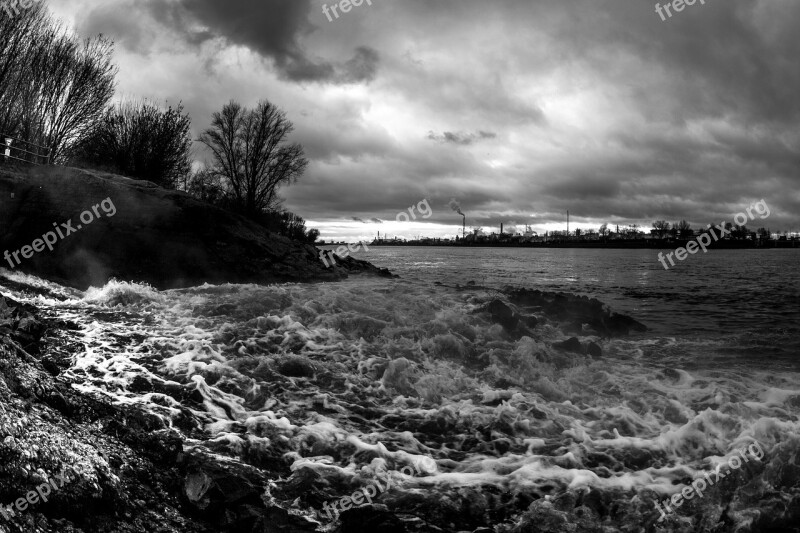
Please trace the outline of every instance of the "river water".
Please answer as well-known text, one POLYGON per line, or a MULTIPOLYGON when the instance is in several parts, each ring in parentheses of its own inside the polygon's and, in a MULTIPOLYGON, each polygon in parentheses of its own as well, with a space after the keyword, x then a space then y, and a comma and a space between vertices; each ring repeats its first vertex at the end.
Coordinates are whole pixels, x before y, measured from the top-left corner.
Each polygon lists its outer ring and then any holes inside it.
POLYGON ((692 257, 666 272, 651 250, 373 248, 354 255, 399 274, 401 279, 354 278, 340 283, 271 286, 224 285, 158 292, 144 285, 115 282, 83 292, 0 269, 0 289, 5 277, 27 288, 2 291, 76 324, 74 364, 63 376, 81 391, 150 410, 191 445, 262 468, 274 477, 265 499, 332 531, 338 526, 322 506, 378 478, 392 483, 375 501, 396 513, 435 525, 442 531, 470 531, 481 525, 500 531, 535 531, 534 524, 557 513, 568 523, 604 523, 610 531, 654 528, 659 514, 651 501, 669 497, 749 444, 757 443, 767 452, 764 460, 670 518, 705 532, 716 519, 744 531, 782 515, 762 502, 781 501, 795 481, 768 470, 798 451, 800 403, 800 305, 800 250, 715 251, 692 257), (649 331, 607 339, 588 329, 578 339, 600 345, 602 357, 565 356, 552 345, 573 335, 544 317, 527 335, 510 334, 482 311, 490 301, 508 301, 509 286, 588 295, 645 324, 649 331))

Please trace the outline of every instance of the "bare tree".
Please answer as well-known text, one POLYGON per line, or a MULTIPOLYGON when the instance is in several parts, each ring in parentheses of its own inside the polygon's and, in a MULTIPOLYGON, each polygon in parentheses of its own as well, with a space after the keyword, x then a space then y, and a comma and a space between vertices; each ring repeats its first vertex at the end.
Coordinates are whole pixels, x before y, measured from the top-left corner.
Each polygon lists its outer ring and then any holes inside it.
POLYGON ((657 233, 660 239, 663 239, 667 233, 670 229, 670 223, 664 220, 658 220, 652 223, 652 227, 657 233))
POLYGON ((174 188, 181 182, 185 183, 191 169, 190 161, 192 141, 190 134, 191 120, 181 104, 164 108, 146 101, 122 103, 108 108, 101 119, 75 147, 72 151, 72 158, 76 163, 122 174, 126 176, 148 180, 167 188, 174 188))
POLYGON ((677 230, 679 237, 683 238, 689 236, 689 232, 691 231, 691 225, 685 220, 681 220, 679 223, 675 224, 675 229, 677 230))
POLYGON ((114 92, 116 69, 111 61, 113 46, 111 41, 101 36, 82 41, 72 32, 53 20, 43 5, 37 5, 13 17, 4 17, 0 23, 0 84, 0 126, 5 133, 49 148, 53 159, 62 159, 67 147, 87 131, 101 115, 114 92))
POLYGON ((598 231, 601 237, 604 238, 608 235, 609 231, 608 230, 608 225, 609 224, 605 223, 600 226, 600 227, 598 231))
POLYGON ((47 17, 46 10, 43 5, 38 4, 14 17, 0 16, 0 86, 0 130, 6 134, 16 134, 20 123, 20 97, 24 91, 27 78, 26 66, 32 63, 43 51, 42 47, 36 46, 36 42, 47 26, 47 17))
POLYGON ((214 113, 211 127, 202 134, 199 140, 211 150, 213 158, 211 168, 227 182, 233 202, 249 216, 255 216, 262 212, 276 209, 281 202, 278 192, 281 186, 293 183, 304 173, 308 163, 301 145, 288 143, 288 136, 293 130, 293 125, 286 117, 285 113, 268 101, 261 101, 254 110, 250 110, 231 100, 220 112, 214 113))

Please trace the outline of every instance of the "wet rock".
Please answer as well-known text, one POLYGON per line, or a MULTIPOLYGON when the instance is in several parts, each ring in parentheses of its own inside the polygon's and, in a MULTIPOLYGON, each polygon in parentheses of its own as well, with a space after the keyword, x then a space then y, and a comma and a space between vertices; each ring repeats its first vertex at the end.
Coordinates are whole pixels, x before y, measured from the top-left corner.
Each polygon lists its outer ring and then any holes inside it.
POLYGON ((214 456, 198 449, 190 449, 184 454, 179 462, 179 466, 184 473, 182 487, 182 498, 185 503, 219 531, 230 532, 255 533, 289 531, 298 533, 315 531, 313 523, 307 519, 290 514, 286 511, 265 503, 263 498, 268 482, 268 475, 255 467, 231 461, 220 461, 214 456))
POLYGON ((154 390, 153 384, 149 380, 143 376, 138 375, 133 378, 128 388, 132 392, 138 393, 145 392, 150 392, 154 390))
POLYGON ((681 374, 677 371, 674 369, 670 368, 666 368, 662 370, 662 374, 667 378, 673 381, 677 381, 680 380, 681 374))
POLYGON ((129 406, 116 406, 83 394, 48 373, 42 364, 23 350, 18 340, 29 343, 32 353, 49 353, 56 340, 45 336, 55 325, 36 316, 36 310, 0 295, 0 425, 0 492, 3 505, 37 488, 44 481, 64 475, 65 483, 52 491, 47 502, 39 502, 4 519, 0 530, 12 532, 40 531, 44 533, 88 531, 108 532, 159 531, 165 533, 207 533, 211 526, 197 521, 182 509, 178 501, 179 471, 174 467, 183 443, 173 433, 156 429, 163 425, 160 420, 128 411, 129 406))
POLYGON ((357 259, 351 256, 348 256, 344 258, 339 258, 339 256, 334 254, 337 262, 337 268, 346 274, 367 274, 389 279, 398 278, 400 277, 392 273, 388 268, 379 268, 366 261, 357 259))
POLYGON ((513 330, 517 325, 519 318, 513 310, 500 300, 494 300, 488 304, 487 311, 491 314, 492 320, 501 325, 507 330, 513 330))
POLYGON ((583 296, 526 289, 507 289, 507 293, 512 304, 520 308, 521 313, 532 312, 543 315, 546 319, 560 324, 563 330, 582 334, 586 331, 594 331, 604 337, 626 335, 632 332, 642 332, 647 330, 647 327, 630 317, 613 312, 600 301, 583 296))
POLYGON ((594 342, 589 342, 587 345, 587 352, 591 357, 596 358, 601 358, 603 354, 600 346, 594 342))
POLYGON ((187 474, 185 481, 184 488, 187 498, 200 509, 204 509, 210 504, 210 499, 205 497, 212 485, 212 479, 202 471, 187 474))
POLYGON ((46 357, 41 360, 42 367, 51 375, 54 376, 58 376, 62 371, 59 365, 50 357, 46 357))
POLYGON ((315 373, 314 365, 307 359, 300 357, 290 357, 290 358, 280 361, 278 365, 278 372, 287 377, 297 377, 312 378, 315 373))
POLYGON ((580 343, 579 339, 573 337, 568 340, 556 343, 553 346, 558 349, 564 351, 577 354, 582 354, 584 353, 582 344, 580 343))
POLYGON ((385 506, 373 505, 367 505, 356 508, 347 510, 342 513, 340 518, 341 522, 340 533, 406 533, 407 529, 401 520, 393 513, 386 510, 385 506))

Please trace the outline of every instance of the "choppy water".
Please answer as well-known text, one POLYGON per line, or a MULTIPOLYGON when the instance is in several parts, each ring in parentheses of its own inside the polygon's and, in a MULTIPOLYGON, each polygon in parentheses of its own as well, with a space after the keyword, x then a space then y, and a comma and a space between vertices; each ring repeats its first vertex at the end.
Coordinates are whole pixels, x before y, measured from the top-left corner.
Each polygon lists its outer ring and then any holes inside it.
MULTIPOLYGON (((349 493, 376 477, 392 479, 392 487, 379 502, 410 514, 437 511, 435 522, 447 532, 482 524, 509 532, 533 510, 566 493, 611 495, 628 514, 639 504, 634 523, 651 524, 659 516, 647 498, 666 498, 749 443, 758 442, 767 452, 766 464, 790 450, 796 455, 800 398, 797 251, 719 252, 692 259, 666 273, 649 251, 373 248, 360 256, 403 275, 402 280, 356 279, 334 284, 269 286, 229 285, 160 292, 141 286, 115 282, 83 293, 3 270, 1 274, 31 289, 4 292, 82 326, 74 335, 79 347, 67 376, 78 389, 116 401, 143 405, 194 444, 275 473, 269 499, 329 527, 321 503, 349 493), (648 325, 650 332, 617 339, 584 336, 600 344, 605 355, 597 361, 583 356, 564 361, 550 344, 571 336, 550 324, 537 327, 530 336, 512 337, 478 308, 503 295, 505 284, 595 296, 648 325), (414 465, 422 474, 410 476, 396 470, 414 465)), ((704 498, 717 512, 735 502, 746 510, 735 519, 742 528, 758 521, 759 512, 746 496, 721 494, 704 498)), ((736 482, 765 485, 766 473, 752 473, 736 482)), ((598 516, 609 524, 626 523, 626 517, 598 516)), ((785 489, 770 480, 772 497, 785 489)))
MULTIPOLYGON (((389 269, 408 279, 464 284, 471 279, 482 285, 536 288, 592 296, 647 324, 652 331, 650 337, 672 337, 679 343, 698 343, 691 355, 695 364, 727 362, 732 358, 745 365, 776 364, 782 367, 800 369, 800 250, 713 250, 705 254, 691 256, 668 271, 658 262, 657 251, 647 250, 404 247, 371 247, 368 253, 360 252, 352 255, 389 269)), ((676 353, 656 353, 671 362, 676 353)))

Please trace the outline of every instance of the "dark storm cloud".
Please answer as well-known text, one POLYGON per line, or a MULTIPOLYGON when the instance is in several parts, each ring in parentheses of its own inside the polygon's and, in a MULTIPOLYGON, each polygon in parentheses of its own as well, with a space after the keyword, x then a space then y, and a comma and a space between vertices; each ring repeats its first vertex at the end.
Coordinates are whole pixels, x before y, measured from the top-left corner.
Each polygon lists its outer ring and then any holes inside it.
POLYGON ((115 3, 105 3, 88 10, 84 16, 78 20, 78 30, 85 35, 103 34, 111 36, 117 44, 133 52, 145 55, 153 54, 156 38, 165 28, 177 34, 188 46, 197 46, 214 38, 214 34, 206 29, 195 27, 191 25, 184 9, 177 3, 160 0, 142 0, 126 1, 115 3))
POLYGON ((127 4, 123 17, 118 4, 100 6, 90 11, 81 24, 84 33, 110 33, 124 46, 140 53, 149 53, 152 42, 146 38, 147 29, 158 23, 172 31, 189 45, 199 45, 216 37, 230 44, 244 46, 272 61, 279 74, 286 79, 296 82, 358 83, 374 81, 380 61, 378 52, 373 48, 361 45, 356 47, 351 58, 336 62, 322 59, 307 51, 301 43, 304 37, 314 32, 316 28, 308 21, 312 5, 311 0, 227 0, 223 2, 216 0, 139 0, 127 4))
POLYGON ((308 20, 312 5, 311 0, 227 0, 223 2, 216 0, 181 0, 181 5, 212 32, 231 43, 246 46, 272 60, 279 71, 289 80, 302 82, 309 81, 347 83, 370 81, 374 79, 379 61, 378 52, 364 45, 357 48, 353 57, 341 64, 314 58, 299 44, 302 37, 313 32, 315 28, 308 20))
MULTIPOLYGON (((568 208, 578 221, 620 223, 661 219, 706 222, 707 218, 727 217, 764 196, 775 203, 771 219, 776 226, 793 224, 800 207, 800 130, 800 69, 794 68, 800 53, 800 3, 795 0, 719 0, 696 4, 662 23, 651 2, 616 0, 414 0, 382 1, 328 24, 320 11, 320 2, 308 0, 146 0, 127 5, 84 0, 99 7, 74 11, 87 29, 112 35, 122 47, 152 57, 152 66, 160 67, 167 46, 196 47, 198 64, 222 57, 211 69, 186 69, 171 79, 168 65, 158 79, 169 96, 193 93, 184 100, 199 124, 231 96, 248 102, 267 97, 286 109, 297 127, 294 138, 305 146, 311 165, 300 183, 285 191, 288 206, 308 219, 337 221, 380 217, 391 231, 395 215, 425 197, 439 204, 429 222, 459 226, 462 220, 445 206, 453 196, 462 202, 470 224, 488 225, 499 221, 542 224, 561 222, 568 208), (252 60, 235 47, 246 47, 268 61, 252 60)), ((156 76, 136 61, 134 78, 156 76)))

